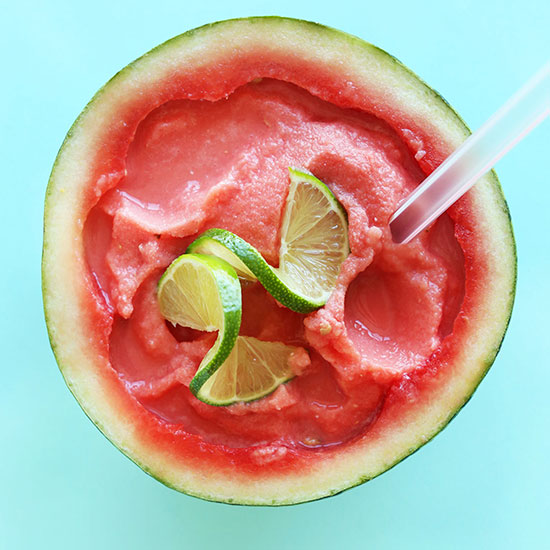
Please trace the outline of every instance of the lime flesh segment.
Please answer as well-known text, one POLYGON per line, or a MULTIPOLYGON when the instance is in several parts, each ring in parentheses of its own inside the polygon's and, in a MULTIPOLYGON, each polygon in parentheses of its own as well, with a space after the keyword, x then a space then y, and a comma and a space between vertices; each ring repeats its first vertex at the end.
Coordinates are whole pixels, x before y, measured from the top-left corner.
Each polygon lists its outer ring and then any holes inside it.
POLYGON ((219 369, 234 347, 240 329, 242 309, 240 284, 234 269, 226 262, 216 257, 196 254, 184 254, 173 261, 159 281, 157 292, 160 311, 164 318, 173 323, 203 331, 218 331, 218 335, 215 343, 202 360, 195 376, 206 380, 219 369))
POLYGON ((285 382, 294 376, 290 363, 291 356, 299 349, 279 342, 265 342, 251 337, 239 336, 233 349, 223 365, 198 388, 192 388, 197 385, 196 376, 191 383, 191 389, 201 400, 212 405, 228 405, 238 402, 248 402, 264 397, 274 391, 280 384, 285 382))
POLYGON ((276 271, 280 278, 296 292, 316 303, 326 303, 334 288, 342 263, 349 253, 347 217, 344 209, 327 186, 312 175, 290 168, 291 183, 282 222, 279 267, 276 271))
POLYGON ((347 227, 347 217, 344 209, 326 185, 310 174, 290 168, 290 187, 283 215, 279 264, 278 268, 271 267, 254 247, 233 233, 222 229, 210 229, 189 245, 188 252, 215 255, 230 263, 242 279, 258 280, 275 299, 291 310, 302 313, 308 313, 324 305, 332 292, 342 263, 349 254, 347 227))

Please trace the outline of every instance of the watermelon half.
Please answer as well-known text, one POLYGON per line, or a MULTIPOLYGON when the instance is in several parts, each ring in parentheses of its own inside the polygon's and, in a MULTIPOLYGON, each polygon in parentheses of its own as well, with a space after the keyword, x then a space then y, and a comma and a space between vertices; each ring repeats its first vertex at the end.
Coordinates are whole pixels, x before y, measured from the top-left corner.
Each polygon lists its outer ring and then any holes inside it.
POLYGON ((486 175, 431 228, 408 245, 393 245, 387 223, 398 202, 469 135, 467 127, 446 101, 390 55, 360 39, 314 23, 272 16, 219 22, 184 33, 158 47, 123 69, 96 94, 72 126, 56 159, 46 194, 42 292, 51 344, 67 385, 93 423, 129 458, 162 483, 193 496, 230 503, 274 505, 298 503, 332 495, 373 478, 402 460, 439 433, 466 403, 495 359, 511 315, 516 277, 515 245, 508 210, 495 173, 486 175), (278 225, 286 191, 288 166, 306 168, 331 187, 349 213, 351 252, 327 307, 306 316, 287 311, 254 285, 243 288, 243 331, 249 335, 303 346, 310 361, 295 378, 258 402, 216 408, 197 401, 187 389, 194 370, 212 343, 212 335, 167 325, 159 315, 154 288, 164 269, 204 230, 216 226, 235 232, 259 249, 267 260, 276 262, 278 225))

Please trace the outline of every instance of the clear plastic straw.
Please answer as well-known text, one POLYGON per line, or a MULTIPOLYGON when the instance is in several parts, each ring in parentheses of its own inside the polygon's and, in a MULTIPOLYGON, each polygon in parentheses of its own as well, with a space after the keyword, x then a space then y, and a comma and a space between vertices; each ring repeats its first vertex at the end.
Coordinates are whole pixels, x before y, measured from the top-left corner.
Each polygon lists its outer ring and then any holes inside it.
POLYGON ((407 197, 390 219, 390 227, 394 243, 407 243, 429 225, 474 185, 476 181, 493 167, 495 163, 550 114, 550 61, 481 127, 474 133, 407 197))

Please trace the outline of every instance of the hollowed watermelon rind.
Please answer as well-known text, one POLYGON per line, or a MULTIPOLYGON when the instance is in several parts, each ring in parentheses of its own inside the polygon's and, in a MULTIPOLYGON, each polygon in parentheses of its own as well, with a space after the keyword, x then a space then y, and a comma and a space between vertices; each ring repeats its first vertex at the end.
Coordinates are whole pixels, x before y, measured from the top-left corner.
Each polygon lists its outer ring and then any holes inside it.
MULTIPOLYGON (((103 145, 116 142, 119 120, 131 125, 132 102, 138 93, 148 98, 168 79, 186 79, 180 73, 198 74, 200 68, 216 66, 216 62, 232 56, 241 61, 258 52, 268 53, 272 62, 259 77, 284 72, 283 61, 293 67, 305 63, 317 69, 317 75, 333 83, 344 75, 355 87, 342 91, 309 82, 297 82, 314 94, 342 104, 371 111, 394 126, 397 131, 406 127, 424 136, 427 147, 424 171, 432 169, 468 136, 468 128, 447 103, 393 57, 353 36, 313 23, 272 17, 225 21, 195 29, 164 43, 119 72, 95 95, 71 128, 57 157, 46 193, 44 244, 42 268, 44 304, 51 346, 67 384, 89 418, 115 445, 146 472, 172 488, 203 499, 242 504, 292 504, 333 495, 370 479, 389 469, 434 437, 465 405, 495 359, 509 321, 514 298, 516 271, 516 253, 508 209, 494 171, 487 175, 452 210, 466 258, 466 299, 454 329, 454 338, 443 345, 434 361, 440 369, 420 382, 423 398, 392 418, 396 405, 392 401, 369 435, 341 448, 311 455, 308 472, 255 472, 253 476, 225 465, 222 452, 210 461, 188 453, 195 441, 174 442, 162 430, 161 423, 130 398, 109 365, 103 342, 91 341, 87 328, 103 321, 101 308, 89 310, 92 283, 87 272, 81 236, 84 216, 97 197, 89 195, 89 184, 102 169, 93 165, 97 154, 103 145)), ((241 68, 233 73, 249 78, 241 68)))

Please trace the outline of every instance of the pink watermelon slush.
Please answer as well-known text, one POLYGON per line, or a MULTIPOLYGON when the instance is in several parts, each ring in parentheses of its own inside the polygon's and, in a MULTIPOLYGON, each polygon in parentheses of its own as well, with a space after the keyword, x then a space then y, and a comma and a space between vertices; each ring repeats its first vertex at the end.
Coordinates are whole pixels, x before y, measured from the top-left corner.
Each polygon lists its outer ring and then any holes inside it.
POLYGON ((464 296, 464 260, 451 220, 445 216, 426 237, 410 248, 392 244, 387 221, 399 201, 425 177, 418 164, 424 153, 419 142, 415 154, 397 132, 377 117, 330 103, 293 84, 270 78, 243 84, 218 101, 172 100, 150 110, 139 122, 124 154, 125 171, 112 173, 106 189, 97 189, 98 201, 88 212, 84 229, 86 257, 97 288, 95 296, 105 316, 110 363, 128 391, 142 406, 160 419, 208 442, 234 448, 258 446, 268 441, 270 452, 258 454, 258 461, 281 460, 289 449, 329 446, 346 442, 365 431, 379 413, 390 385, 424 363, 451 331, 464 296), (310 361, 296 379, 258 402, 215 408, 196 400, 187 388, 202 358, 213 343, 215 335, 170 326, 159 314, 155 287, 165 267, 201 233, 214 226, 226 229, 251 242, 272 265, 277 263, 282 210, 289 183, 288 166, 304 167, 330 186, 348 212, 351 254, 342 267, 336 290, 325 308, 306 316, 279 306, 259 284, 244 288, 242 335, 301 346, 309 352, 310 361))

